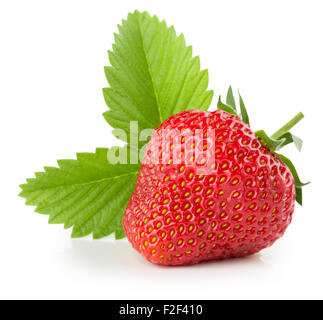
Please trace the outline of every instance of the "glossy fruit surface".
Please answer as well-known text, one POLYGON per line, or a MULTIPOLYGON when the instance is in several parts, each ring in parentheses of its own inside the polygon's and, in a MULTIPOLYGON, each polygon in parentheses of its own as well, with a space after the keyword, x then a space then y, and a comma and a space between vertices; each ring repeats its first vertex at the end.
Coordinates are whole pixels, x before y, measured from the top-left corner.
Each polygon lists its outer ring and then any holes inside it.
POLYGON ((146 151, 137 181, 135 190, 126 209, 123 224, 126 235, 132 246, 151 262, 166 265, 192 264, 207 260, 239 257, 255 253, 271 245, 283 235, 292 218, 295 201, 295 186, 293 177, 289 169, 278 156, 262 145, 248 125, 235 116, 221 110, 210 112, 193 110, 182 112, 167 119, 155 130, 146 151))

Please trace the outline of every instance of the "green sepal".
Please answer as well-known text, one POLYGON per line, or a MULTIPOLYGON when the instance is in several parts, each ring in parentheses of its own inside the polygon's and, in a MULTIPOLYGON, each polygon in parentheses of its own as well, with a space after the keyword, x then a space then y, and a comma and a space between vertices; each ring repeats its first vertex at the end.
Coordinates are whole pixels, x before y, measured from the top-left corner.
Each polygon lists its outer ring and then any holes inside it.
POLYGON ((240 94, 240 91, 239 93, 239 102, 241 113, 242 120, 250 126, 250 124, 249 117, 242 98, 240 94))
POLYGON ((226 98, 226 104, 224 104, 221 100, 221 96, 219 96, 217 107, 220 110, 222 110, 234 115, 238 116, 241 120, 250 125, 248 114, 243 101, 239 92, 239 102, 241 115, 238 115, 236 105, 231 85, 229 87, 226 98))
POLYGON ((263 145, 267 147, 273 152, 276 150, 278 150, 284 142, 284 140, 277 140, 270 137, 266 134, 264 130, 259 130, 255 132, 256 137, 260 140, 263 145))
MULTIPOLYGON (((300 152, 302 148, 303 143, 302 139, 301 139, 298 137, 289 132, 287 132, 280 136, 278 140, 282 142, 276 150, 278 150, 291 143, 294 143, 298 151, 300 152)), ((271 137, 270 139, 272 139, 271 137)), ((275 140, 274 138, 273 140, 275 140)))
POLYGON ((284 133, 283 135, 278 138, 280 139, 275 139, 267 135, 264 130, 259 130, 255 132, 255 134, 260 141, 261 141, 263 145, 269 148, 272 152, 280 150, 282 148, 287 145, 291 143, 294 143, 298 151, 301 151, 303 142, 300 138, 294 135, 289 132, 284 133))
POLYGON ((276 153, 287 166, 290 170, 293 176, 295 184, 296 192, 296 200, 301 206, 302 204, 302 187, 310 183, 310 182, 305 183, 301 182, 296 169, 291 160, 286 157, 283 155, 276 153))
POLYGON ((233 93, 233 91, 231 86, 230 84, 227 94, 226 99, 226 103, 227 105, 232 107, 235 111, 236 110, 236 106, 235 99, 233 93))
POLYGON ((296 200, 302 207, 302 188, 298 187, 296 187, 296 200))
POLYGON ((220 111, 221 110, 225 111, 236 116, 238 116, 238 115, 235 110, 234 110, 232 106, 225 104, 221 101, 221 96, 219 96, 217 107, 220 111))

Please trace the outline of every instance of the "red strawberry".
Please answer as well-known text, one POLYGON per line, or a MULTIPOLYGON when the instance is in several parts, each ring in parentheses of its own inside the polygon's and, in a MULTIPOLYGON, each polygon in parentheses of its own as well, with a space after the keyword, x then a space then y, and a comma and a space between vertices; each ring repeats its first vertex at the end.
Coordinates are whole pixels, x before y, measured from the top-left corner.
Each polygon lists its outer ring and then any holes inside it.
POLYGON ((193 110, 183 112, 167 119, 155 130, 146 151, 135 189, 126 210, 123 222, 125 233, 132 246, 151 262, 166 265, 175 265, 192 264, 207 260, 239 257, 255 253, 271 245, 283 235, 292 218, 295 200, 295 184, 292 172, 280 157, 263 145, 245 122, 241 121, 238 117, 221 110, 210 112, 193 110))

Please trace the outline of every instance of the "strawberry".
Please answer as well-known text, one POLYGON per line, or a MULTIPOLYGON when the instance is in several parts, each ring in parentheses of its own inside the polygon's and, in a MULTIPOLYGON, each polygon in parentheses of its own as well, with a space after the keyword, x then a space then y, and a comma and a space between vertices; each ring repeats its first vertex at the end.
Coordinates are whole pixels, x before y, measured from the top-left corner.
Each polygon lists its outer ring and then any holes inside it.
POLYGON ((283 235, 292 218, 296 200, 301 203, 301 183, 294 167, 288 158, 274 153, 282 146, 294 141, 300 143, 300 139, 287 132, 303 115, 301 113, 270 138, 262 131, 253 133, 248 124, 249 120, 243 102, 240 96, 240 104, 244 122, 236 114, 235 106, 225 105, 219 100, 218 106, 219 110, 208 112, 197 110, 184 111, 167 119, 155 130, 147 147, 133 194, 126 209, 123 224, 126 235, 132 246, 151 262, 166 265, 178 265, 198 263, 202 261, 250 255, 270 246, 283 235))

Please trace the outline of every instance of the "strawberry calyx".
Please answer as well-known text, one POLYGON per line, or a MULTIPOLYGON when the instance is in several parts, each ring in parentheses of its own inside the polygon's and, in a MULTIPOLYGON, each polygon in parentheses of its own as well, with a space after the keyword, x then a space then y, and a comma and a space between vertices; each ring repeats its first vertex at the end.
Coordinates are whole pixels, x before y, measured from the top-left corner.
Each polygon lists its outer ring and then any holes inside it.
MULTIPOLYGON (((285 156, 276 152, 285 146, 293 142, 299 152, 300 150, 301 152, 303 141, 299 138, 288 131, 297 124, 304 116, 302 112, 300 112, 288 122, 271 136, 267 135, 265 131, 261 130, 255 131, 255 134, 259 141, 273 153, 280 157, 281 161, 285 163, 290 170, 293 176, 295 184, 296 192, 296 202, 302 205, 302 187, 308 184, 310 182, 302 183, 300 179, 296 169, 291 160, 285 156)), ((234 97, 231 85, 227 93, 226 99, 226 103, 222 103, 220 95, 218 101, 217 108, 239 117, 239 118, 250 126, 249 117, 245 105, 239 91, 239 98, 240 114, 238 114, 234 97)))

